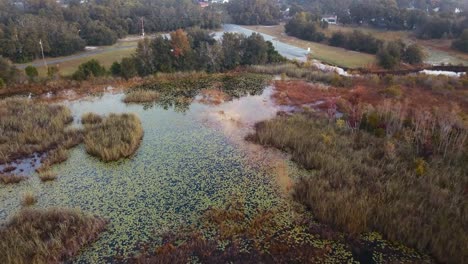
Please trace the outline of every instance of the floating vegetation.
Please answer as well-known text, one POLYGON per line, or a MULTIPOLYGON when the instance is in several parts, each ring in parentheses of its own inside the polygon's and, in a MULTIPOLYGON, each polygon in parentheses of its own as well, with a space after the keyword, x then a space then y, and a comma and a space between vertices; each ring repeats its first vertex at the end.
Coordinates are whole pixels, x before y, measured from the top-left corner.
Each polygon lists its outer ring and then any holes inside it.
POLYGON ((99 233, 103 230, 108 222, 98 217, 86 215, 77 210, 53 208, 54 209, 24 209, 12 217, 5 226, 0 228, 0 263, 10 264, 11 263, 59 263, 76 254, 83 246, 97 238, 99 233))
POLYGON ((134 89, 128 92, 123 100, 123 102, 128 103, 150 103, 156 101, 159 97, 159 93, 155 91, 150 90, 134 89))
POLYGON ((114 161, 133 155, 138 148, 143 135, 143 129, 140 121, 136 115, 132 114, 123 114, 119 115, 115 114, 111 114, 107 117, 100 119, 92 114, 87 114, 82 117, 82 122, 85 126, 84 137, 84 144, 88 153, 99 158, 104 161, 114 161))
POLYGON ((243 199, 233 198, 224 207, 208 209, 200 218, 199 223, 163 234, 163 244, 154 249, 147 249, 136 257, 132 258, 130 262, 145 263, 188 263, 195 260, 201 263, 228 263, 232 262, 249 263, 347 263, 363 262, 368 263, 387 261, 395 263, 430 263, 431 259, 400 245, 386 242, 377 234, 370 234, 363 236, 349 237, 326 226, 312 221, 312 216, 305 212, 299 207, 292 206, 284 202, 273 208, 251 212, 246 211, 243 199))
POLYGON ((156 103, 166 109, 173 107, 178 111, 182 112, 186 111, 191 103, 193 98, 203 90, 218 89, 223 92, 229 97, 237 98, 249 94, 260 94, 270 77, 265 75, 246 73, 207 74, 203 73, 178 73, 176 74, 159 74, 144 84, 134 89, 157 91, 159 97, 156 103))
POLYGON ((468 238, 463 230, 466 225, 466 216, 459 208, 466 208, 466 194, 467 178, 466 155, 454 155, 448 160, 441 156, 422 159, 411 142, 398 141, 396 144, 391 138, 378 138, 366 132, 358 131, 352 132, 341 127, 316 118, 310 118, 305 115, 282 116, 256 125, 256 133, 247 137, 251 140, 266 146, 273 146, 291 153, 292 159, 310 171, 294 185, 294 198, 311 208, 313 213, 319 220, 341 228, 353 234, 377 230, 393 241, 401 241, 422 251, 427 251, 443 262, 461 262, 468 257, 464 246, 468 244, 468 238))

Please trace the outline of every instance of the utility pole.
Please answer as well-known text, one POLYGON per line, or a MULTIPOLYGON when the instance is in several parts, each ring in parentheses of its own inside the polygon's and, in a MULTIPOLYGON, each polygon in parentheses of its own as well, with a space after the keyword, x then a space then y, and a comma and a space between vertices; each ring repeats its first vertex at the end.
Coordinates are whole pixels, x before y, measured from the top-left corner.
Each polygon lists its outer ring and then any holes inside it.
POLYGON ((43 49, 42 40, 40 39, 39 43, 41 48, 42 60, 43 58, 44 66, 45 66, 47 71, 48 71, 48 67, 46 62, 43 49))
POLYGON ((141 35, 143 39, 145 37, 144 26, 144 17, 141 17, 141 33, 142 31, 141 35))

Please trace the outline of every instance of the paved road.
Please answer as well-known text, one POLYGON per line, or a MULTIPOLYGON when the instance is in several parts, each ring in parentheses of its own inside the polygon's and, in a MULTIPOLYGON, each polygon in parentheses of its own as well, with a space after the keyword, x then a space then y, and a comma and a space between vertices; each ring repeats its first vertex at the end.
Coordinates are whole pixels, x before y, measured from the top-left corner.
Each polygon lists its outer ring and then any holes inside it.
MULTIPOLYGON (((64 57, 52 58, 47 58, 46 60, 48 65, 54 65, 73 60, 83 58, 89 57, 95 55, 113 51, 132 49, 136 48, 137 44, 129 45, 117 47, 103 47, 92 50, 82 52, 72 55, 64 57)), ((264 39, 272 42, 274 46, 279 52, 282 55, 289 59, 305 60, 307 52, 305 49, 299 48, 279 41, 272 36, 263 33, 259 33, 264 37, 264 39)), ((224 32, 235 32, 244 34, 248 36, 257 31, 250 30, 237 25, 231 24, 225 24, 222 31, 215 32, 215 38, 220 39, 224 32)), ((42 60, 36 60, 32 62, 24 64, 16 64, 17 68, 23 69, 29 65, 32 65, 36 67, 40 67, 44 65, 42 60)), ((169 36, 166 33, 165 36, 169 36)))

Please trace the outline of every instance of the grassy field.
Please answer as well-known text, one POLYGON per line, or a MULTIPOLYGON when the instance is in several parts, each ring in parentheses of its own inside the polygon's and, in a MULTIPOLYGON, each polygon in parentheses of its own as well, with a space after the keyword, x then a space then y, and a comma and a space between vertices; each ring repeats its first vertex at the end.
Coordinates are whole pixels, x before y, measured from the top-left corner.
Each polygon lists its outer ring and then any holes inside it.
MULTIPOLYGON (((54 58, 48 58, 45 60, 51 60, 64 59, 64 61, 59 63, 53 63, 47 62, 50 66, 54 65, 59 67, 60 74, 64 76, 71 75, 78 67, 81 64, 92 59, 98 60, 101 64, 107 68, 111 66, 113 62, 122 60, 122 58, 130 56, 135 51, 138 41, 125 41, 119 42, 111 46, 99 47, 100 52, 96 54, 86 54, 86 52, 80 53, 84 55, 79 57, 73 58, 62 57, 54 58)), ((37 66, 40 76, 46 76, 47 72, 45 66, 37 66)), ((42 65, 42 60, 36 60, 31 63, 38 63, 42 65)), ((24 65, 30 65, 30 63, 24 65)))
MULTIPOLYGON (((425 48, 428 56, 426 60, 427 63, 436 64, 447 63, 468 65, 468 54, 451 49, 451 40, 421 40, 414 37, 410 31, 398 31, 382 30, 366 27, 361 27, 337 25, 330 25, 328 29, 323 31, 328 38, 336 31, 351 32, 357 29, 365 33, 369 33, 378 38, 387 41, 391 41, 401 39, 405 42, 410 43, 417 43, 425 48)), ((323 61, 323 62, 349 68, 363 67, 375 63, 375 56, 369 54, 356 52, 319 43, 301 40, 297 38, 288 36, 284 32, 284 24, 273 26, 246 26, 246 28, 277 37, 280 41, 299 47, 307 49, 310 46, 313 58, 323 61)))
POLYGON ((342 48, 334 47, 319 43, 309 41, 301 40, 297 38, 288 36, 284 32, 284 26, 282 24, 275 26, 245 26, 246 28, 276 37, 280 41, 298 47, 306 49, 310 47, 312 56, 313 58, 329 64, 350 68, 366 67, 375 63, 375 57, 374 55, 347 50, 342 48))
POLYGON ((452 49, 451 44, 452 40, 442 40, 438 39, 430 40, 424 40, 418 39, 409 31, 402 31, 382 30, 366 27, 361 27, 337 25, 330 25, 328 29, 323 31, 328 37, 334 32, 340 31, 345 32, 351 32, 354 30, 359 30, 371 34, 377 38, 387 41, 392 41, 400 39, 408 43, 417 43, 425 48, 428 56, 427 62, 432 63, 450 63, 457 64, 462 63, 466 65, 468 64, 468 54, 452 49))

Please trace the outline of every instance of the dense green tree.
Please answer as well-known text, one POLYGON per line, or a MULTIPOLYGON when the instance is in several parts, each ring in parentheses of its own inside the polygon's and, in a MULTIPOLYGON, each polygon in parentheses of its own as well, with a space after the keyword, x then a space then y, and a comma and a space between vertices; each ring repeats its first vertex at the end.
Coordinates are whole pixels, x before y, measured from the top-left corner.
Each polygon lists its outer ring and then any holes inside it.
POLYGON ((377 53, 377 59, 380 66, 386 69, 392 69, 394 68, 400 63, 404 49, 404 44, 400 41, 392 41, 392 42, 385 43, 387 44, 381 46, 381 47, 377 53))
POLYGON ((137 67, 136 66, 135 59, 133 58, 123 58, 120 64, 121 68, 121 76, 127 80, 134 77, 138 75, 137 67))
POLYGON ((260 24, 265 25, 269 25, 278 24, 281 14, 280 10, 276 2, 272 0, 234 0, 229 2, 227 6, 227 10, 230 16, 231 16, 235 23, 239 24, 248 25, 256 25, 260 24))
POLYGON ((94 45, 98 46, 103 45, 110 45, 116 42, 118 35, 112 30, 102 23, 98 21, 92 21, 84 27, 82 35, 86 40, 88 45, 94 45))
POLYGON ((122 74, 122 68, 120 63, 116 61, 115 63, 114 61, 110 68, 110 73, 114 76, 121 76, 122 74))
POLYGON ((323 41, 325 39, 325 35, 318 29, 321 28, 321 17, 305 12, 301 12, 296 14, 293 18, 288 21, 285 26, 285 32, 289 35, 297 37, 306 40, 314 41, 319 42, 323 41))
POLYGON ((17 80, 18 74, 19 76, 18 71, 11 62, 11 61, 7 59, 0 56, 0 79, 2 79, 7 84, 16 82, 17 80))
POLYGON ((403 57, 402 56, 403 61, 413 65, 419 64, 423 63, 425 56, 423 49, 420 45, 416 44, 411 44, 404 50, 403 57))
POLYGON ((453 41, 452 45, 454 48, 464 52, 468 53, 468 29, 465 29, 461 35, 460 38, 454 41, 453 41))

